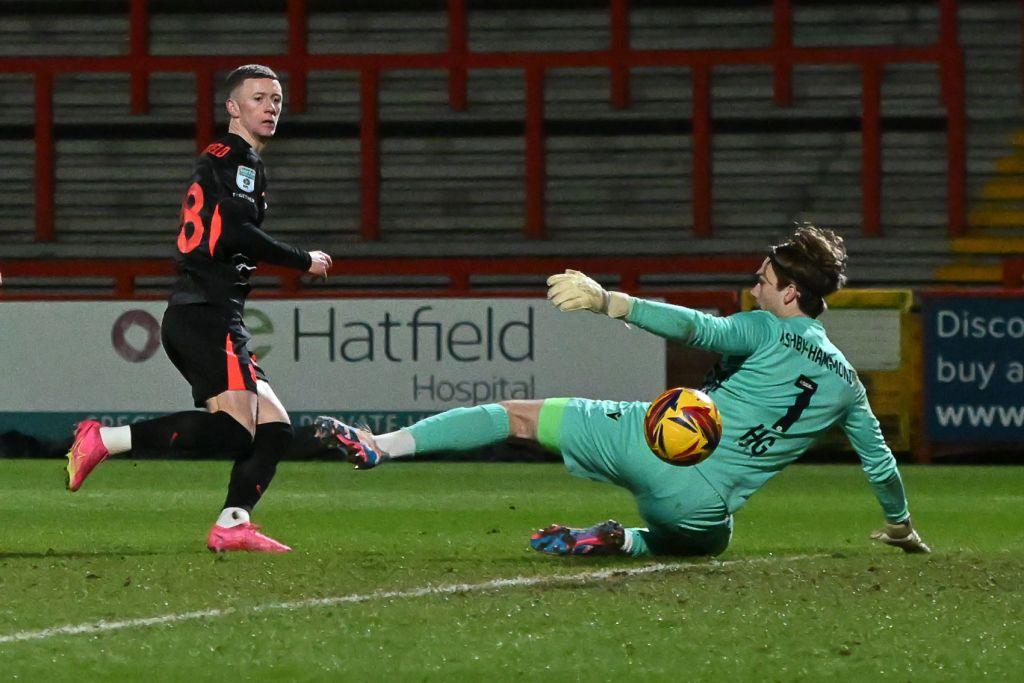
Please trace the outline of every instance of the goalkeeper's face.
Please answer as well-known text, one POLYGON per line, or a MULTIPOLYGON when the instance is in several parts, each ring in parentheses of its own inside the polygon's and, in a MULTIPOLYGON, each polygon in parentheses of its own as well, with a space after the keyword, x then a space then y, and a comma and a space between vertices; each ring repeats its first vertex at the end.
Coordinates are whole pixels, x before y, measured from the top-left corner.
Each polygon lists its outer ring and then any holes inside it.
POLYGON ((769 259, 765 258, 755 275, 755 283, 751 290, 752 295, 760 309, 782 316, 787 315, 787 305, 796 299, 796 288, 791 284, 781 287, 779 279, 769 259))
POLYGON ((268 78, 251 78, 244 81, 230 94, 228 105, 228 111, 234 122, 255 139, 265 141, 274 135, 281 114, 283 97, 281 85, 277 80, 268 78))

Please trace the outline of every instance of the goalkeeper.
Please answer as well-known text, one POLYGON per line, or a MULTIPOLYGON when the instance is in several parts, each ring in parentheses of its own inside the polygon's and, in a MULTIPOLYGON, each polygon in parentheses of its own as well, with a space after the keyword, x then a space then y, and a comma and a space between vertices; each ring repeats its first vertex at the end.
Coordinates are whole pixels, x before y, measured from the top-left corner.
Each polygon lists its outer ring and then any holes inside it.
POLYGON ((626 321, 665 338, 722 354, 705 388, 722 413, 724 431, 719 445, 710 458, 690 468, 670 465, 653 456, 645 442, 642 422, 649 403, 577 399, 517 400, 446 411, 398 431, 376 436, 328 417, 317 418, 317 434, 325 445, 338 448, 362 470, 388 460, 430 452, 470 449, 500 442, 510 437, 532 440, 561 455, 570 474, 619 485, 633 493, 646 528, 625 528, 613 519, 582 530, 554 524, 532 535, 532 548, 549 554, 716 555, 725 550, 731 538, 734 513, 773 476, 798 458, 832 425, 840 422, 856 451, 887 523, 871 538, 909 552, 930 552, 912 525, 899 471, 868 403, 864 387, 842 353, 831 343, 817 318, 825 308, 824 298, 845 284, 846 254, 842 239, 832 232, 807 225, 798 228, 788 240, 772 248, 756 273, 752 294, 760 309, 719 318, 686 308, 610 292, 582 273, 571 270, 549 277, 548 299, 562 311, 588 310, 626 321))

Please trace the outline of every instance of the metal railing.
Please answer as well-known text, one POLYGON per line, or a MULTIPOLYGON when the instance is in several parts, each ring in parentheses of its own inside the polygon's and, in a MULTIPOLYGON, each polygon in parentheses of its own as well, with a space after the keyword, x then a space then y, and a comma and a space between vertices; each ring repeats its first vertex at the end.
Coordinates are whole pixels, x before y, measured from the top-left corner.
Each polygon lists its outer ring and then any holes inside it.
POLYGON ((861 69, 861 207, 863 235, 881 235, 882 179, 881 83, 884 66, 899 63, 935 63, 941 71, 941 100, 945 109, 947 173, 946 211, 949 235, 961 235, 965 228, 965 103, 963 54, 957 39, 957 3, 953 0, 937 0, 940 23, 937 42, 931 46, 814 48, 794 47, 792 39, 793 8, 790 0, 773 1, 773 45, 762 48, 718 50, 640 50, 630 47, 630 0, 609 0, 610 41, 606 51, 470 52, 466 0, 447 0, 448 51, 436 53, 378 54, 310 54, 307 48, 307 0, 287 0, 288 48, 286 55, 157 56, 149 54, 149 0, 129 0, 129 53, 124 56, 0 58, 0 71, 34 74, 35 104, 35 240, 52 241, 57 237, 54 216, 55 175, 53 89, 57 74, 119 71, 130 74, 132 112, 143 116, 149 109, 149 76, 159 72, 192 72, 196 83, 196 146, 199 151, 214 137, 214 75, 243 63, 262 62, 290 74, 289 105, 296 112, 305 111, 309 71, 352 71, 360 74, 361 237, 369 242, 380 238, 380 170, 379 93, 381 72, 398 69, 447 69, 449 107, 460 112, 468 106, 467 73, 479 69, 519 69, 524 73, 525 107, 524 128, 525 190, 523 236, 528 239, 544 239, 547 234, 546 216, 545 83, 549 70, 570 67, 597 67, 609 70, 611 108, 620 109, 630 106, 630 70, 639 67, 687 67, 692 75, 692 231, 699 237, 713 234, 713 130, 711 89, 715 67, 727 65, 765 65, 773 67, 773 101, 782 108, 792 103, 792 72, 795 64, 853 64, 861 69))
MULTIPOLYGON (((705 255, 625 258, 586 257, 569 259, 562 257, 336 259, 331 273, 355 282, 360 278, 407 276, 420 278, 425 284, 400 288, 351 285, 343 288, 317 282, 299 271, 262 264, 256 274, 262 280, 270 275, 274 282, 261 282, 252 292, 255 297, 299 298, 399 297, 519 296, 534 297, 543 295, 543 277, 569 267, 583 270, 618 290, 649 296, 671 295, 673 300, 683 302, 691 297, 684 288, 660 285, 650 277, 660 275, 753 273, 763 260, 761 255, 705 255), (516 286, 495 286, 487 282, 488 277, 538 275, 538 287, 516 286)), ((146 289, 140 285, 140 278, 169 279, 178 273, 171 259, 62 259, 58 260, 13 260, 0 262, 0 270, 7 286, 0 289, 0 300, 165 298, 167 286, 146 289), (65 283, 59 292, 22 291, 18 281, 31 280, 45 282, 52 279, 56 284, 78 281, 78 287, 90 289, 90 293, 78 295, 65 283)), ((738 305, 737 292, 731 292, 727 300, 713 300, 721 310, 735 310, 738 305)), ((706 296, 694 300, 706 301, 706 296)))

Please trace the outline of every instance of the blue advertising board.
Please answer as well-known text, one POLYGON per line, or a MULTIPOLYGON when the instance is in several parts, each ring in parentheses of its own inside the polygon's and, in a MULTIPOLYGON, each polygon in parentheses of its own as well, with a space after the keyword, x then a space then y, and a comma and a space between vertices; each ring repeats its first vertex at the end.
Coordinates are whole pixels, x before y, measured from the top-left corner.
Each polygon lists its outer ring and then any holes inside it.
POLYGON ((928 293, 923 297, 924 364, 926 398, 925 403, 925 422, 929 440, 937 442, 1024 443, 1024 292, 928 293))

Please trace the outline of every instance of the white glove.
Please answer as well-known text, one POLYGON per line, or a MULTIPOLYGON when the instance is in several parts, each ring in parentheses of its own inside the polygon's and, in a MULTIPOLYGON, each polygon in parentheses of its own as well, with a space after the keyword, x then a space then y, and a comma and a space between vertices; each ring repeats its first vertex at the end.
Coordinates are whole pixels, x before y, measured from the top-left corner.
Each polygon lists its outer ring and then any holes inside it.
POLYGON ((579 271, 568 269, 564 273, 551 275, 547 280, 548 290, 547 299, 561 311, 589 310, 593 312, 606 314, 613 318, 623 318, 629 313, 632 303, 632 297, 622 292, 609 292, 591 278, 579 271))
POLYGON ((931 551, 928 545, 924 543, 917 531, 913 529, 910 517, 900 523, 886 523, 885 528, 872 533, 870 537, 874 540, 899 548, 908 553, 930 553, 931 551))

